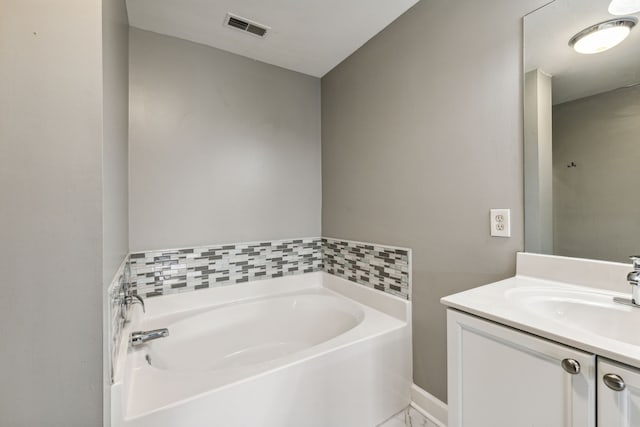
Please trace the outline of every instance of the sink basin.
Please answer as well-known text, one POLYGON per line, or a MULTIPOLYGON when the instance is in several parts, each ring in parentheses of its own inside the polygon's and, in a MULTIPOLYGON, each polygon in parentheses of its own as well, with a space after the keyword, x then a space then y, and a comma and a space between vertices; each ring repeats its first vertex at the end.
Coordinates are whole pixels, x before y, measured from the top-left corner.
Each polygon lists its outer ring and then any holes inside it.
POLYGON ((640 345, 640 334, 635 331, 640 323, 640 308, 633 307, 613 302, 613 295, 603 292, 584 290, 574 290, 525 287, 510 289, 506 292, 507 299, 530 313, 563 325, 570 328, 579 329, 584 332, 596 334, 606 338, 634 345, 640 345))

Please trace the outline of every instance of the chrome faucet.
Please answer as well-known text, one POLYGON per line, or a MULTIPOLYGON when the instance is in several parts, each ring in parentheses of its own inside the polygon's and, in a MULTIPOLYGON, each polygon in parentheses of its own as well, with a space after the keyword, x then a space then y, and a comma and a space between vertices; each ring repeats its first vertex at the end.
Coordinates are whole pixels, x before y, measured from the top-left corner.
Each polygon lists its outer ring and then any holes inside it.
POLYGON ((150 341, 169 336, 169 332, 167 328, 158 329, 147 331, 140 331, 132 332, 130 336, 130 343, 133 347, 142 345, 150 341))
POLYGON ((627 280, 632 286, 632 303, 636 305, 640 305, 640 287, 638 286, 640 283, 640 256, 631 256, 630 258, 633 264, 633 271, 629 272, 627 276, 627 280))
POLYGON ((632 299, 614 297, 614 302, 632 306, 636 307, 640 307, 640 255, 629 256, 632 261, 633 270, 627 274, 627 280, 632 287, 632 299))

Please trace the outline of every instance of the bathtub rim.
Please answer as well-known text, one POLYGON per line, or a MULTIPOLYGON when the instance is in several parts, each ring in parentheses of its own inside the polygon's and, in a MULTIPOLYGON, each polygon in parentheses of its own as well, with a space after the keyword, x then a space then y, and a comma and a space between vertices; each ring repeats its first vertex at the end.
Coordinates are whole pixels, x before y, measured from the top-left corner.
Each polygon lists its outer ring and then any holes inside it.
POLYGON ((199 310, 204 311, 219 306, 231 303, 239 303, 259 298, 319 287, 328 289, 346 298, 379 311, 406 323, 412 330, 412 305, 410 301, 382 291, 376 290, 325 272, 315 272, 255 281, 232 285, 159 296, 145 299, 146 313, 142 313, 142 309, 138 304, 132 307, 130 320, 123 326, 118 354, 114 366, 114 378, 112 386, 123 382, 125 372, 123 370, 129 349, 128 337, 132 331, 132 326, 140 323, 142 316, 149 322, 169 314, 180 315, 188 315, 199 310), (209 300, 215 294, 216 301, 209 300))

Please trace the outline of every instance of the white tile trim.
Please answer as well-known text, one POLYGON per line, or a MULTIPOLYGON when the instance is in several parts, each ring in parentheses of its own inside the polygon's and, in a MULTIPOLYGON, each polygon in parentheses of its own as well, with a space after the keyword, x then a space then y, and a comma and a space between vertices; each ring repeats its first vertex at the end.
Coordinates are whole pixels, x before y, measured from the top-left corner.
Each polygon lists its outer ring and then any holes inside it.
POLYGON ((448 417, 448 408, 446 404, 415 384, 413 384, 411 390, 411 398, 412 400, 411 405, 429 420, 439 427, 447 427, 448 417))

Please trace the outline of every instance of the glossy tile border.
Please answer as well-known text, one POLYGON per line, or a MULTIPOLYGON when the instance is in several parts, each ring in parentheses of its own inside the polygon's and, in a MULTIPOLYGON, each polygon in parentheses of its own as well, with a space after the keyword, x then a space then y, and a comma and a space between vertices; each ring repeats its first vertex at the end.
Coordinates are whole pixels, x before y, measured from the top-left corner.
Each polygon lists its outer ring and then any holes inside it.
POLYGON ((219 245, 170 250, 153 251, 134 253, 130 255, 131 274, 131 290, 144 297, 148 297, 228 285, 297 274, 308 273, 322 270, 321 238, 296 239, 219 245))
POLYGON ((324 271, 357 283, 407 299, 411 297, 411 249, 331 238, 305 238, 295 239, 231 244, 134 253, 130 255, 131 290, 144 297, 149 297, 246 282, 257 280, 318 271, 324 271))
POLYGON ((409 300, 411 299, 411 250, 407 248, 402 248, 330 238, 322 238, 323 263, 325 272, 409 300))

